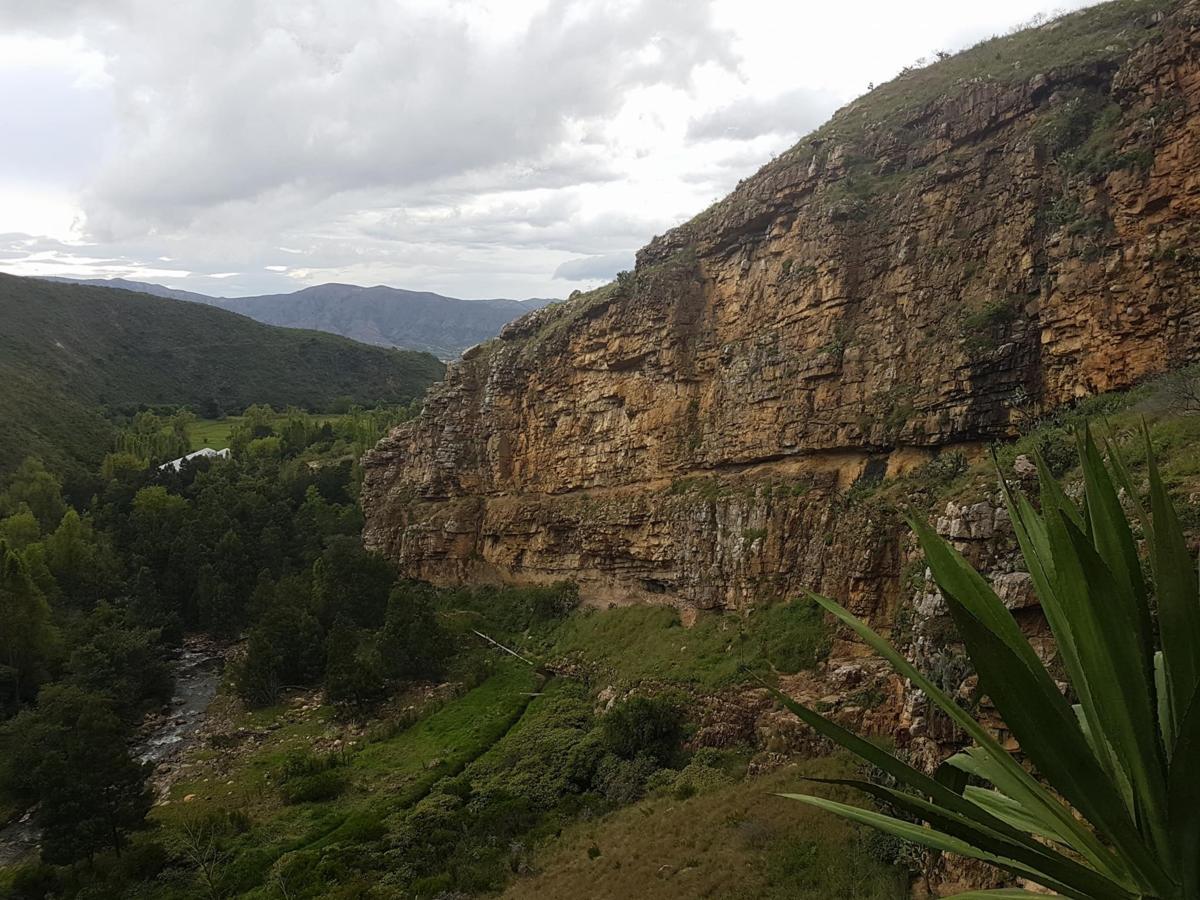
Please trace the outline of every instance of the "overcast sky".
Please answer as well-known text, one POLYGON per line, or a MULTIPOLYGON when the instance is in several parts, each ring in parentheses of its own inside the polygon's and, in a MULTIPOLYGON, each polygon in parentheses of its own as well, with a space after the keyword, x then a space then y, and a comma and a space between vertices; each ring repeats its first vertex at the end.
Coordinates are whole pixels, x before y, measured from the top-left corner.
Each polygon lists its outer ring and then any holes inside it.
POLYGON ((933 50, 957 50, 1041 13, 1090 5, 1084 0, 820 0, 179 0, 0 0, 0 270, 16 273, 129 277, 223 296, 286 291, 326 281, 390 285, 469 297, 557 296, 610 279, 650 237, 698 212, 858 94, 933 50))

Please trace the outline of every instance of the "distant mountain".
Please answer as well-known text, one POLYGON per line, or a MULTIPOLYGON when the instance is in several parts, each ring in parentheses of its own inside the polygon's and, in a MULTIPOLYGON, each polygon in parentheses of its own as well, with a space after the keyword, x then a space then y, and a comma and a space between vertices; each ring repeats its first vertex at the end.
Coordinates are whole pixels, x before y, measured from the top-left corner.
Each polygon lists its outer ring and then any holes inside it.
POLYGON ((326 331, 374 345, 427 351, 444 360, 454 359, 466 348, 495 336, 504 325, 553 301, 549 299, 512 300, 508 299, 463 300, 428 292, 417 292, 383 286, 365 287, 333 283, 315 286, 291 293, 235 298, 220 298, 167 288, 160 285, 113 279, 78 282, 109 287, 116 287, 217 306, 269 324, 326 331))
POLYGON ((215 405, 228 413, 257 402, 325 411, 346 400, 366 405, 409 402, 442 376, 445 367, 430 354, 379 348, 324 333, 270 327, 224 310, 122 290, 0 275, 0 462, 0 474, 31 453, 64 470, 97 463, 111 447, 112 433, 103 410, 152 405, 188 405, 200 411, 215 405))
POLYGON ((162 285, 119 278, 101 279, 80 279, 65 277, 45 276, 42 280, 71 284, 77 284, 118 289, 148 294, 165 298, 212 304, 217 298, 195 292, 173 289, 162 285))

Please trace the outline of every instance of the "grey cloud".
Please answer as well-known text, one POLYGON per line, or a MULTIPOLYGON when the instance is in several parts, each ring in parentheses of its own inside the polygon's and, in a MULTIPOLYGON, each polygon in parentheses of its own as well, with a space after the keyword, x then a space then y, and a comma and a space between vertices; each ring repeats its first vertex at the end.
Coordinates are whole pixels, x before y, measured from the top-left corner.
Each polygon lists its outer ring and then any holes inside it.
POLYGON ((697 140, 712 140, 719 139, 748 140, 772 134, 802 135, 819 126, 840 105, 834 96, 826 92, 803 89, 796 89, 766 100, 752 99, 741 100, 696 119, 689 124, 688 137, 697 140))
MULTIPOLYGON (((123 152, 110 156, 86 203, 90 226, 97 234, 113 237, 188 226, 205 209, 242 200, 271 200, 273 192, 291 189, 311 198, 348 190, 425 183, 502 164, 525 163, 525 183, 557 179, 553 166, 543 170, 548 151, 566 140, 568 123, 606 117, 617 109, 628 90, 654 84, 687 85, 696 66, 707 63, 735 66, 727 37, 713 25, 707 3, 684 0, 637 0, 628 4, 552 3, 522 33, 499 44, 482 41, 464 23, 446 15, 417 15, 388 0, 347 3, 214 0, 203 4, 164 4, 156 0, 115 0, 110 4, 59 4, 54 15, 38 16, 12 0, 0 7, 0 22, 64 30, 73 10, 76 26, 108 57, 123 152)), ((589 167, 601 170, 602 148, 593 148, 589 167)))
POLYGON ((609 280, 622 270, 632 269, 634 260, 634 252, 627 252, 607 254, 585 257, 564 262, 557 267, 554 273, 556 279, 575 281, 609 280))

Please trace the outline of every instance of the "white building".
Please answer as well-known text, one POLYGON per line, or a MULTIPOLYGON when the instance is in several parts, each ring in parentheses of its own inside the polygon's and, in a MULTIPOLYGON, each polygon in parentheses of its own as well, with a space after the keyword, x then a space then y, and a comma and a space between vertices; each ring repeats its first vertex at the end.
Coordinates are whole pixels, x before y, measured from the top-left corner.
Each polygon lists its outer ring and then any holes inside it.
POLYGON ((198 457, 229 459, 231 451, 227 448, 218 451, 211 448, 206 447, 202 449, 163 464, 159 466, 160 471, 170 468, 178 472, 185 462, 198 457))

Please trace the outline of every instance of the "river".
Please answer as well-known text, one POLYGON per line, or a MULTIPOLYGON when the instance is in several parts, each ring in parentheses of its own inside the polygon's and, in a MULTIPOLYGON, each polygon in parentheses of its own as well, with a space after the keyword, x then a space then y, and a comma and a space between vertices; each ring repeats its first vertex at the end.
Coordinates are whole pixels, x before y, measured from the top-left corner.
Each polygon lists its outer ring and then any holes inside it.
MULTIPOLYGON (((170 660, 175 678, 174 694, 168 706, 148 717, 131 749, 132 754, 141 761, 156 765, 156 775, 151 777, 153 783, 162 768, 192 743, 205 720, 205 713, 219 686, 224 659, 221 649, 205 640, 188 638, 170 660)), ((38 847, 39 833, 31 813, 26 813, 23 817, 0 829, 0 866, 10 865, 34 853, 38 847)))

